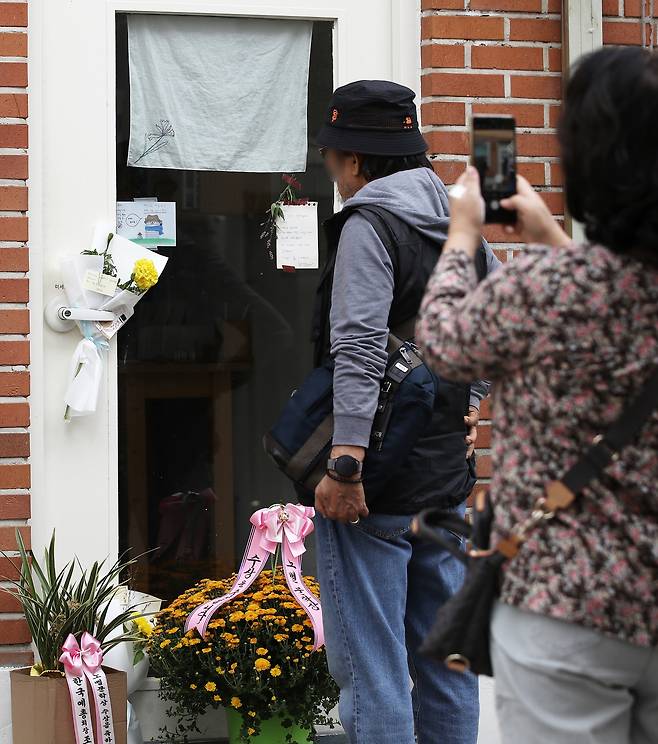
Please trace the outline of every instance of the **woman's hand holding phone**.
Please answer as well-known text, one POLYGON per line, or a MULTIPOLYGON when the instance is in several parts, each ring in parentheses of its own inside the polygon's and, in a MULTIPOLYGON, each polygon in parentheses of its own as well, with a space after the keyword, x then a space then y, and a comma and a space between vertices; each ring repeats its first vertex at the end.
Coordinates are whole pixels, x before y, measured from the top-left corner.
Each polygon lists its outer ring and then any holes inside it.
POLYGON ((501 207, 517 211, 517 222, 515 226, 510 225, 505 227, 505 232, 518 234, 523 242, 563 247, 569 244, 571 240, 554 218, 543 200, 524 177, 517 175, 517 194, 500 201, 501 207))
POLYGON ((444 250, 465 250, 473 257, 481 241, 481 234, 484 223, 485 206, 480 187, 480 179, 477 169, 472 166, 468 166, 463 174, 459 177, 449 193, 450 201, 450 223, 448 235, 444 250))
MULTIPOLYGON (((517 175, 517 193, 501 201, 501 207, 517 211, 517 224, 505 226, 505 231, 511 234, 517 233, 524 243, 534 243, 563 247, 569 244, 571 240, 554 218, 543 200, 524 177, 517 175)), ((450 191, 450 207, 451 217, 448 241, 445 248, 466 250, 473 255, 480 243, 480 237, 484 224, 484 202, 481 192, 479 175, 477 169, 469 165, 450 191)))

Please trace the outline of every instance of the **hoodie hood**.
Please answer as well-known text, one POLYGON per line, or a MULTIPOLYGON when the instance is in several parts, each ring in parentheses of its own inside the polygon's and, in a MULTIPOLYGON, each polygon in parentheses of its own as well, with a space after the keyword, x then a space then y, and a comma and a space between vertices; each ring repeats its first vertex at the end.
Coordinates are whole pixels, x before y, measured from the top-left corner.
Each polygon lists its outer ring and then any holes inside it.
POLYGON ((446 187, 437 175, 428 168, 422 167, 399 172, 372 181, 364 186, 352 197, 345 201, 344 207, 372 204, 386 209, 428 239, 442 242, 446 241, 449 222, 449 202, 446 187))

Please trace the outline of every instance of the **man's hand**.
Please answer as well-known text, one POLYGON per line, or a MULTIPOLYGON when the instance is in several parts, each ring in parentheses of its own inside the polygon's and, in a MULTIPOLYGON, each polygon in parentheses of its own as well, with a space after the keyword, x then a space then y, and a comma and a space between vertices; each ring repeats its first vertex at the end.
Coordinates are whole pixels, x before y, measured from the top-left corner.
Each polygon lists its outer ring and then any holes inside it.
POLYGON ((368 516, 369 512, 366 505, 363 484, 359 482, 352 483, 337 481, 326 475, 318 485, 315 492, 315 502, 316 508, 324 517, 342 522, 350 522, 355 523, 362 517, 368 516))
MULTIPOLYGON (((363 485, 356 476, 356 482, 345 482, 335 480, 327 475, 319 483, 315 492, 315 502, 316 508, 324 517, 342 522, 356 522, 362 517, 368 516, 369 511, 366 505, 363 485)), ((348 446, 334 446, 331 453, 331 457, 337 457, 347 454, 363 462, 365 454, 364 448, 348 446)))
POLYGON ((467 428, 467 433, 465 440, 468 446, 466 457, 467 459, 471 457, 475 449, 477 438, 477 427, 479 423, 479 409, 474 406, 469 406, 469 415, 464 417, 464 421, 467 428))

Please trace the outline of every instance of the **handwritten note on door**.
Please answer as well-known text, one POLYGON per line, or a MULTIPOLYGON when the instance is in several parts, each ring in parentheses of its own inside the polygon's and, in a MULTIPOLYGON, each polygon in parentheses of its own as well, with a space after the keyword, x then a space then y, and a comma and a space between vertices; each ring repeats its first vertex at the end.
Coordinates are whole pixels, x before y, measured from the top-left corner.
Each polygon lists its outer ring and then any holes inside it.
POLYGON ((318 235, 317 202, 311 202, 301 205, 282 205, 284 218, 277 221, 277 238, 276 242, 277 268, 281 269, 291 267, 297 269, 317 269, 319 265, 318 246, 318 235))

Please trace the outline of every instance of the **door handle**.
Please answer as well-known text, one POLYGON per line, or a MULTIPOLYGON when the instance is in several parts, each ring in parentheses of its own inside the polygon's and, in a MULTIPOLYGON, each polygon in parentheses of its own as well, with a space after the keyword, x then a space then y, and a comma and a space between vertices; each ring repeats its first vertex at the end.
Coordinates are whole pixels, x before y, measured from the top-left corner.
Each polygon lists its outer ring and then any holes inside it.
POLYGON ((110 321, 114 320, 115 316, 112 312, 79 308, 73 308, 64 306, 60 306, 57 311, 58 318, 62 320, 83 321, 110 321))
POLYGON ((75 327, 75 321, 94 321, 107 322, 115 320, 116 316, 113 312, 80 308, 73 308, 67 305, 62 297, 56 297, 48 303, 44 311, 45 319, 48 325, 53 331, 60 332, 65 332, 69 331, 75 327))

